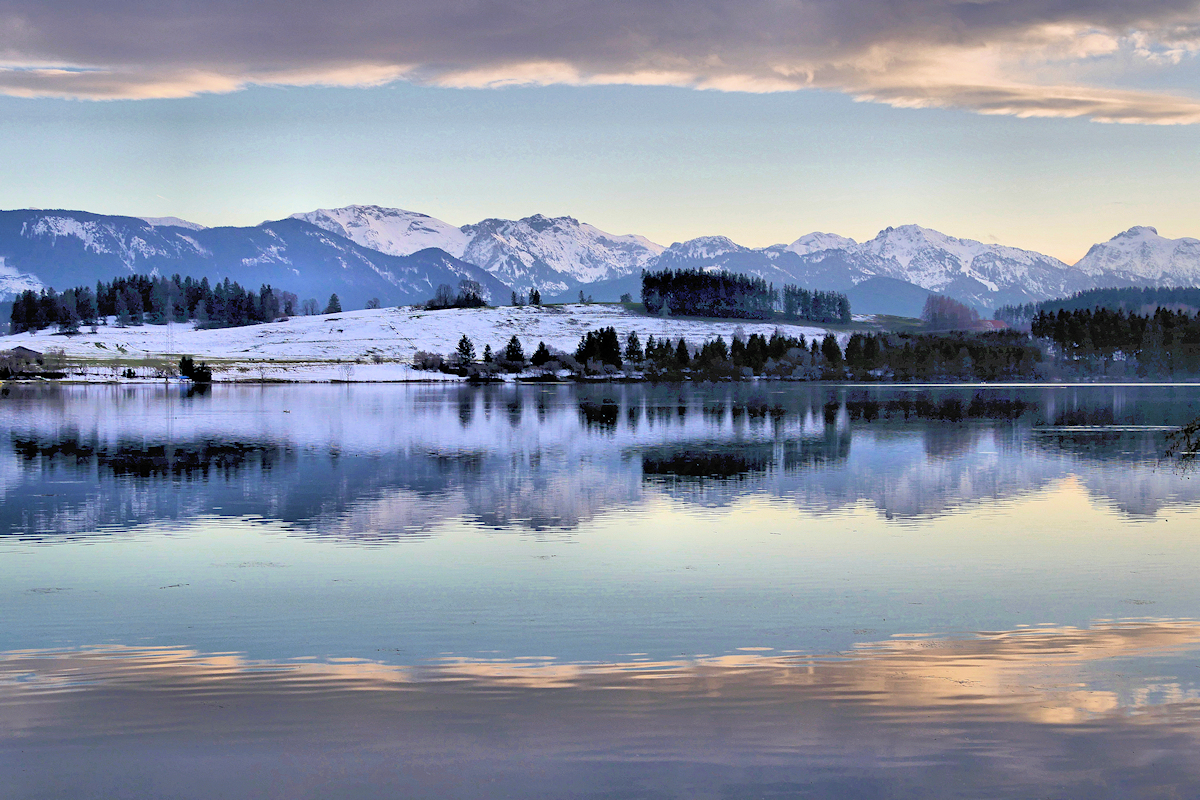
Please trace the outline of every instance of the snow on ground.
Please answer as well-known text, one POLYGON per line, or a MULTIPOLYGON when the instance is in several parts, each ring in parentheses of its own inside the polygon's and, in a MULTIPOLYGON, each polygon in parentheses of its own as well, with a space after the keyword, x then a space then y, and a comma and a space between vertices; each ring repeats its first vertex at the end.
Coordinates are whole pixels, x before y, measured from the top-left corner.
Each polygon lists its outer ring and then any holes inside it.
POLYGON ((38 351, 63 350, 69 365, 84 364, 83 380, 108 380, 136 360, 153 359, 173 363, 184 353, 213 364, 215 380, 370 381, 436 380, 447 376, 413 370, 408 367, 418 349, 446 355, 454 351, 462 334, 471 339, 479 357, 488 343, 498 354, 513 335, 518 337, 528 358, 542 340, 553 350, 572 352, 585 332, 609 326, 615 327, 623 341, 628 331, 636 331, 644 344, 648 336, 686 339, 692 346, 719 335, 729 341, 739 326, 745 334, 760 333, 768 337, 777 327, 792 336, 824 336, 824 328, 805 325, 737 321, 719 322, 645 316, 627 311, 617 304, 557 305, 428 311, 411 307, 355 311, 328 315, 293 317, 286 321, 245 327, 198 330, 189 322, 131 327, 99 326, 94 334, 86 327, 79 335, 65 336, 51 330, 0 337, 0 352, 20 345, 38 351))

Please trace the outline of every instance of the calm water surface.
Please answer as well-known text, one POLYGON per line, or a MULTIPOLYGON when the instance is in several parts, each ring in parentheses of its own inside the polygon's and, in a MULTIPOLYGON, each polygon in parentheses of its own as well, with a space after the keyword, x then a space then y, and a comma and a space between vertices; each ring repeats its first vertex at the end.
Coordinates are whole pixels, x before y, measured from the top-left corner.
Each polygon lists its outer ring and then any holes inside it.
POLYGON ((0 404, 0 797, 712 797, 1197 797, 1200 787, 1200 480, 1163 458, 1166 430, 1200 416, 1200 387, 859 387, 769 385, 725 387, 218 387, 201 396, 162 387, 19 387, 0 404))

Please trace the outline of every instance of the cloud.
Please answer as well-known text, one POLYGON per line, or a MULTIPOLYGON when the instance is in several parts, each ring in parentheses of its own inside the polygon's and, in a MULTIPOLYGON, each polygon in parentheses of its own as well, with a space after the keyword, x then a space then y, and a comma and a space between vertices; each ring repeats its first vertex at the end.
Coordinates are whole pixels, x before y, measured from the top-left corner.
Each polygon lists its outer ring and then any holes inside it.
POLYGON ((115 0, 101 4, 79 0, 0 0, 0 92, 18 96, 99 99, 164 98, 233 91, 252 85, 372 86, 397 80, 448 87, 623 84, 679 86, 727 91, 771 92, 818 88, 901 107, 944 107, 1029 117, 1082 117, 1109 122, 1172 124, 1200 122, 1200 97, 1129 88, 1122 76, 1166 73, 1200 54, 1200 0, 779 0, 411 0, 407 2, 283 0, 250 3, 219 0, 167 4, 152 0, 115 0))

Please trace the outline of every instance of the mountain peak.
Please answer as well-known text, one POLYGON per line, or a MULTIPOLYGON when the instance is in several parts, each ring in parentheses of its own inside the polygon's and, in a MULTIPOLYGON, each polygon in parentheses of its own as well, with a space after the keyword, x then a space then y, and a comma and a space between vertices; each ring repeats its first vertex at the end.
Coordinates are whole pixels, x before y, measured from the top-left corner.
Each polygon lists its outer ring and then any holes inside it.
POLYGON ((1156 285, 1193 285, 1200 280, 1200 240, 1189 238, 1172 239, 1161 236, 1154 227, 1146 226, 1134 226, 1105 242, 1094 245, 1074 267, 1089 275, 1102 276, 1109 280, 1116 279, 1122 283, 1156 285))
POLYGON ((820 232, 812 232, 797 239, 782 249, 800 255, 826 250, 844 250, 857 244, 856 240, 835 234, 820 232))
POLYGON ((521 292, 535 286, 548 295, 572 290, 583 284, 635 274, 663 249, 643 237, 632 235, 613 235, 569 216, 551 217, 539 213, 516 220, 490 218, 474 224, 463 226, 462 231, 469 241, 462 258, 487 270, 521 292))
POLYGON ((293 214, 292 218, 299 219, 360 244, 390 255, 406 256, 432 247, 441 249, 456 257, 461 257, 470 239, 462 230, 450 224, 422 213, 373 205, 351 205, 346 207, 293 214))
POLYGON ((429 220, 433 218, 426 214, 393 207, 388 207, 371 204, 352 204, 346 206, 334 208, 323 208, 308 212, 301 212, 290 215, 291 218, 300 219, 307 221, 312 217, 320 216, 332 219, 345 219, 358 217, 367 218, 381 218, 422 219, 429 220))
POLYGON ((328 209, 323 211, 330 212, 340 210, 357 212, 361 214, 372 214, 381 216, 410 218, 433 219, 428 215, 423 213, 392 207, 388 207, 371 204, 353 204, 340 209, 328 209))
POLYGON ((176 217, 169 216, 165 217, 139 217, 152 227, 177 227, 195 231, 204 230, 208 227, 176 217))
POLYGON ((708 258, 715 257, 732 252, 746 251, 748 249, 737 244, 727 237, 723 236, 704 236, 681 242, 675 242, 666 250, 674 255, 695 258, 708 258))
POLYGON ((577 229, 581 227, 578 220, 570 216, 552 217, 540 213, 536 213, 530 216, 522 218, 519 222, 540 233, 555 228, 577 229))
POLYGON ((949 239, 953 238, 936 230, 910 223, 898 226, 889 226, 877 234, 876 239, 949 239))
POLYGON ((1134 226, 1112 238, 1144 238, 1148 236, 1159 236, 1157 228, 1149 226, 1134 226))

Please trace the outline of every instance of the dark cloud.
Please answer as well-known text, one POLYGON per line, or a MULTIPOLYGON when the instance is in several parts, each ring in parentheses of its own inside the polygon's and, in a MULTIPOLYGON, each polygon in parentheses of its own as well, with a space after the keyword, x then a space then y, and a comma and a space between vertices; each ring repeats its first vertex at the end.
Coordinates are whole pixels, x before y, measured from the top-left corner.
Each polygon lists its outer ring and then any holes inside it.
POLYGON ((400 79, 448 86, 494 86, 515 83, 642 83, 744 91, 773 91, 820 87, 895 105, 964 107, 986 113, 1050 116, 1085 116, 1110 122, 1200 122, 1200 99, 1113 89, 1100 80, 1081 82, 1089 64, 1123 58, 1165 70, 1200 51, 1200 0, 833 0, 637 0, 416 0, 400 3, 347 0, 343 2, 82 2, 78 0, 0 0, 0 91, 18 95, 105 98, 167 97, 234 90, 250 84, 372 85, 400 79), (1070 80, 1046 81, 1060 72, 1073 76, 1070 80))

